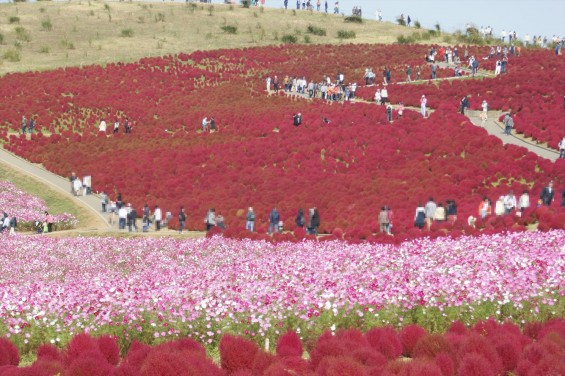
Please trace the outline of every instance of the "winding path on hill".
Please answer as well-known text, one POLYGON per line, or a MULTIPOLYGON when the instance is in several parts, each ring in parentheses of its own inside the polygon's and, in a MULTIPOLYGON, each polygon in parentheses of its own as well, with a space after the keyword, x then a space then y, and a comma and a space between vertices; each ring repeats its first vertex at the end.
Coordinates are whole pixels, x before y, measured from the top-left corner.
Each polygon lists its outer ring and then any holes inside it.
MULTIPOLYGON (((73 196, 70 191, 70 183, 68 179, 55 174, 47 170, 40 165, 29 162, 0 147, 0 152, 1 162, 36 179, 45 183, 67 196, 69 200, 76 200, 79 205, 95 213, 98 219, 96 228, 87 228, 82 230, 119 231, 116 224, 110 224, 107 217, 101 213, 101 205, 99 195, 73 196)), ((523 147, 541 157, 554 161, 558 158, 559 152, 544 145, 536 143, 535 140, 527 139, 513 130, 511 135, 505 135, 503 132, 503 126, 498 120, 502 113, 499 111, 489 111, 488 118, 483 127, 482 121, 479 116, 482 111, 468 110, 465 114, 474 125, 484 128, 488 134, 498 137, 505 144, 512 144, 518 146, 523 147)), ((307 94, 287 93, 289 96, 293 96, 308 100, 312 100, 307 94)), ((362 103, 375 103, 357 99, 354 101, 362 103)), ((456 79, 462 77, 450 77, 444 79, 456 79)), ((193 232, 193 234, 199 236, 201 232, 193 232)), ((418 111, 420 109, 414 108, 406 108, 418 111)), ((489 75, 480 73, 481 77, 489 75)), ((160 234, 163 234, 170 231, 164 231, 160 234)))

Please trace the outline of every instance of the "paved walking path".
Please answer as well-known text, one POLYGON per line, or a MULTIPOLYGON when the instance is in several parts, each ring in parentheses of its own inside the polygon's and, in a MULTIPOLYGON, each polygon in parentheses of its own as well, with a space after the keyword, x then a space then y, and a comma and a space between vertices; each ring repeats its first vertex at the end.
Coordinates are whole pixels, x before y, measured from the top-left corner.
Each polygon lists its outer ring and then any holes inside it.
POLYGON ((22 158, 17 156, 1 147, 0 148, 0 156, 1 162, 13 168, 47 184, 62 193, 68 196, 68 200, 76 200, 79 205, 92 210, 98 216, 100 225, 106 227, 102 228, 106 230, 111 228, 106 219, 101 212, 101 203, 99 197, 94 195, 79 196, 77 197, 73 196, 70 191, 70 181, 66 178, 62 177, 51 172, 36 164, 34 164, 22 158))
MULTIPOLYGON (((498 120, 502 113, 499 111, 488 111, 488 119, 485 123, 484 128, 488 134, 495 136, 501 139, 504 144, 511 144, 525 148, 539 156, 554 161, 558 160, 559 155, 559 151, 537 143, 531 139, 528 139, 517 133, 514 129, 511 135, 504 134, 504 127, 498 120)), ((482 127, 482 120, 479 118, 481 111, 473 110, 468 110, 464 113, 474 125, 482 127)), ((294 96, 312 101, 308 94, 294 93, 286 93, 287 95, 294 96)), ((367 103, 375 104, 374 100, 370 102, 362 99, 355 99, 354 102, 367 103)), ((418 112, 421 110, 415 107, 405 106, 405 110, 413 110, 418 112)), ((427 112, 430 113, 434 112, 434 109, 427 108, 427 112)), ((392 105, 393 109, 397 107, 397 105, 392 105)), ((322 98, 314 98, 318 99, 322 98)))

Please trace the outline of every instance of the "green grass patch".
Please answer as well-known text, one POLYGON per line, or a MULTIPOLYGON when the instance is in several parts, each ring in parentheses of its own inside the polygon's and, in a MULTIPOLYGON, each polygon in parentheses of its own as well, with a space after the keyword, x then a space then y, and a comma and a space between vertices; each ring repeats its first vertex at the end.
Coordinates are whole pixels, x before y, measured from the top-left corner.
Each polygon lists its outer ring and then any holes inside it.
POLYGON ((326 36, 327 34, 326 29, 312 25, 308 25, 307 29, 307 33, 319 36, 326 36))
POLYGON ((344 22, 349 23, 358 23, 360 24, 364 22, 360 16, 349 16, 344 18, 344 22))
POLYGON ((220 28, 222 29, 224 33, 229 34, 237 34, 237 26, 231 25, 225 25, 220 28))
POLYGON ((9 50, 8 50, 2 55, 4 60, 6 60, 10 62, 19 62, 21 59, 21 55, 19 51, 15 49, 11 49, 9 50))
POLYGON ((130 28, 125 29, 121 30, 121 36, 124 37, 130 38, 134 36, 134 31, 130 28))
POLYGON ((337 38, 342 39, 352 39, 356 38, 356 34, 355 31, 341 30, 340 29, 337 33, 337 38))
POLYGON ((298 40, 296 36, 294 35, 288 34, 286 34, 282 36, 281 41, 284 43, 290 44, 294 44, 297 43, 298 40))

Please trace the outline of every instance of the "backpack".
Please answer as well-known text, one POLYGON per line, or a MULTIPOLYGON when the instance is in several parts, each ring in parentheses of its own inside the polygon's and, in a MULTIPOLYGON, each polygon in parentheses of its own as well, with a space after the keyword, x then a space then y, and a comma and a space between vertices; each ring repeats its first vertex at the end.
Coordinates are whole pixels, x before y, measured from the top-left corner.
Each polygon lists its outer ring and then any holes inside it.
POLYGON ((10 226, 12 227, 16 227, 17 225, 17 221, 16 217, 12 217, 12 219, 10 221, 10 226))

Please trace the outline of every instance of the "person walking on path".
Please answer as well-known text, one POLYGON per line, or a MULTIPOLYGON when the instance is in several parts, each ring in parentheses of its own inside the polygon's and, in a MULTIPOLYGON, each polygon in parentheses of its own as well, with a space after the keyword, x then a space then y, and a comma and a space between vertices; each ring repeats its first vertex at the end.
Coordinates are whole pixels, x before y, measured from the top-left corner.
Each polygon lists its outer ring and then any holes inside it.
POLYGON ((461 99, 460 104, 460 111, 462 115, 465 115, 465 110, 470 107, 468 96, 465 96, 461 99))
POLYGON ((431 228, 431 226, 434 220, 435 214, 437 207, 437 206, 432 197, 430 197, 428 202, 426 203, 425 210, 425 216, 428 232, 431 228))
POLYGON ((108 197, 107 195, 103 190, 100 195, 100 196, 102 211, 104 214, 107 210, 106 209, 106 207, 108 203, 108 197))
POLYGON ((30 135, 33 134, 33 131, 35 127, 35 121, 32 115, 30 118, 28 129, 30 135))
POLYGON ((54 217, 51 215, 46 211, 45 212, 45 221, 47 224, 47 232, 52 232, 53 230, 54 217))
POLYGON ((320 225, 320 217, 318 209, 315 206, 313 209, 313 214, 311 220, 311 234, 317 236, 318 234, 318 229, 320 225))
POLYGON ((274 207, 271 212, 269 216, 269 226, 268 233, 271 234, 276 231, 277 231, 277 227, 280 220, 280 215, 276 207, 274 207))
POLYGON ((271 93, 270 92, 271 83, 271 79, 272 78, 268 77, 266 79, 266 84, 267 94, 271 93))
POLYGON ((487 197, 483 197, 483 199, 480 204, 478 210, 478 214, 482 220, 483 219, 492 213, 492 211, 490 201, 487 197))
POLYGON ((426 219, 426 215, 425 208, 422 204, 419 204, 416 209, 414 220, 414 226, 420 229, 424 227, 426 219))
POLYGON ((255 213, 253 207, 249 207, 246 216, 246 230, 253 232, 254 230, 255 217, 255 213))
POLYGON ((508 112, 505 117, 503 121, 503 123, 505 127, 504 134, 509 135, 511 134, 512 129, 514 126, 514 122, 511 116, 511 114, 512 113, 508 112))
POLYGON ((389 219, 388 213, 385 206, 383 206, 379 214, 378 219, 379 225, 379 229, 381 233, 388 233, 389 219))
POLYGON ((299 208, 297 215, 295 219, 296 226, 299 228, 304 228, 305 222, 305 217, 304 212, 302 208, 299 208))
POLYGON ((127 217, 128 212, 125 206, 123 206, 118 209, 119 229, 120 230, 121 230, 125 229, 127 217))
POLYGON ((179 215, 178 214, 179 225, 179 234, 182 233, 183 229, 184 229, 186 220, 186 216, 184 208, 181 205, 179 215))
POLYGON ((540 193, 540 198, 544 206, 550 206, 554 198, 554 194, 553 181, 550 181, 547 186, 543 188, 541 194, 540 193))
POLYGON ((25 116, 26 115, 22 116, 21 126, 21 130, 22 134, 26 134, 27 122, 27 120, 25 116))
POLYGON ((559 158, 565 159, 565 135, 561 141, 560 141, 558 145, 560 152, 559 158))
POLYGON ((427 99, 425 95, 422 95, 420 102, 421 104, 421 113, 424 118, 426 117, 426 111, 427 99))
POLYGON ((408 66, 407 64, 406 69, 406 80, 407 82, 411 82, 412 81, 411 78, 412 70, 409 64, 408 66))
POLYGON ((155 207, 154 213, 155 227, 156 231, 160 231, 161 227, 161 222, 163 218, 162 216, 162 212, 161 208, 157 205, 155 207))
POLYGON ((522 213, 526 210, 526 209, 530 207, 530 200, 528 190, 524 190, 522 195, 520 197, 518 203, 518 208, 521 214, 522 213))
POLYGON ((131 204, 128 204, 128 207, 129 211, 127 215, 127 221, 128 231, 132 233, 132 228, 137 232, 138 230, 136 222, 137 218, 137 214, 135 208, 131 207, 131 204))
POLYGON ((486 100, 483 100, 481 105, 482 111, 480 116, 481 122, 481 126, 484 127, 488 118, 488 104, 486 100))
POLYGON ((508 194, 504 197, 503 202, 504 208, 504 212, 506 215, 511 214, 514 209, 515 209, 517 205, 517 201, 515 195, 514 195, 512 190, 510 190, 508 194))
POLYGON ((206 226, 206 231, 208 232, 216 225, 215 210, 214 208, 210 208, 207 213, 205 220, 206 226))

